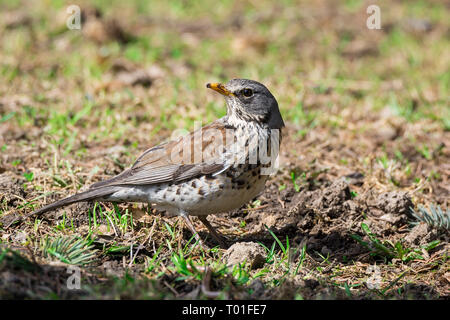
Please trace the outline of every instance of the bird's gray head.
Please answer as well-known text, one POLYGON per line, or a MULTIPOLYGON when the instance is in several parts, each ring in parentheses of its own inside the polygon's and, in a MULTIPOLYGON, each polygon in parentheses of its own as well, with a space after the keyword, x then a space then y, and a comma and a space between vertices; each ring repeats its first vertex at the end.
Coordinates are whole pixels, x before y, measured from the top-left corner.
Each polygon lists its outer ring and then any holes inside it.
POLYGON ((268 89, 262 84, 256 81, 244 79, 232 79, 224 85, 219 83, 208 83, 206 88, 210 88, 224 95, 226 98, 228 108, 227 112, 229 116, 234 116, 246 121, 254 121, 263 125, 267 125, 271 129, 280 129, 285 126, 280 113, 277 101, 268 89))

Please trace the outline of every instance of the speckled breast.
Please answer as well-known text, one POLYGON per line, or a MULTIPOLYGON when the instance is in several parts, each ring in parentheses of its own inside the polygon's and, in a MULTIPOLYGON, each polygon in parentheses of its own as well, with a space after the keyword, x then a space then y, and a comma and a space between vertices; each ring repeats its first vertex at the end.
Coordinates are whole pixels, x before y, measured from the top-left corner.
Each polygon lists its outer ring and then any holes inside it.
POLYGON ((261 175, 261 166, 244 164, 240 164, 230 168, 226 171, 216 176, 204 176, 188 181, 177 184, 168 185, 152 186, 153 192, 149 202, 155 203, 158 209, 166 210, 169 214, 177 215, 181 209, 192 215, 205 215, 226 212, 240 207, 258 195, 264 188, 268 175, 261 175))

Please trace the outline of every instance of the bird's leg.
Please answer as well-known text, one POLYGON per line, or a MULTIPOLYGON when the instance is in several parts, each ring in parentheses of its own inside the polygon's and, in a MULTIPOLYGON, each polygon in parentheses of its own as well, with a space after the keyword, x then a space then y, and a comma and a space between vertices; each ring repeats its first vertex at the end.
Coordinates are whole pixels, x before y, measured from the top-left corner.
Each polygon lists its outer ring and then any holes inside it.
POLYGON ((204 249, 206 248, 198 233, 195 229, 195 228, 190 219, 188 214, 186 212, 182 211, 181 210, 180 215, 183 217, 186 224, 190 230, 193 234, 195 238, 204 249))
POLYGON ((223 236, 220 235, 208 221, 206 216, 198 216, 198 217, 202 223, 206 226, 209 231, 211 235, 220 245, 223 249, 226 249, 227 247, 226 243, 223 237, 223 236))

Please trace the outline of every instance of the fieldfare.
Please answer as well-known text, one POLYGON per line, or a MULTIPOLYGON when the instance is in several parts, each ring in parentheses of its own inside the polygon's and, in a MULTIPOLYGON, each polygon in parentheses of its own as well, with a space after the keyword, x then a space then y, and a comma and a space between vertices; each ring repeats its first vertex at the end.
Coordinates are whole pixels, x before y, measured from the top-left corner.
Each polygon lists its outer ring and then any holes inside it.
POLYGON ((206 87, 222 94, 226 99, 227 115, 187 135, 166 143, 161 144, 147 150, 139 157, 131 168, 112 178, 93 184, 88 190, 63 199, 48 205, 25 216, 36 215, 77 202, 85 201, 138 202, 151 204, 169 214, 182 216, 198 242, 202 243, 189 217, 197 215, 220 245, 225 246, 223 240, 206 219, 207 215, 226 212, 240 207, 254 198, 264 189, 266 180, 274 168, 281 140, 281 130, 284 124, 276 99, 265 86, 256 81, 243 79, 233 79, 224 85, 219 83, 209 83, 206 87))

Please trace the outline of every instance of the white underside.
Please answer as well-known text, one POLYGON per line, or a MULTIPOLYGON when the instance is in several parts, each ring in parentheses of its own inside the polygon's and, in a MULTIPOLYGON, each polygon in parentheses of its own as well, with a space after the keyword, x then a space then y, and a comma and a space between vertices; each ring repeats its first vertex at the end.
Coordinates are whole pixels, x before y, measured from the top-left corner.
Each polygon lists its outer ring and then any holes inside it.
POLYGON ((203 194, 199 194, 198 189, 192 188, 192 181, 175 185, 164 184, 147 186, 123 187, 118 191, 103 200, 110 201, 148 203, 154 205, 157 209, 166 211, 170 215, 179 215, 182 211, 194 216, 226 212, 240 207, 254 198, 264 189, 267 178, 266 176, 259 178, 255 177, 249 181, 251 187, 249 188, 245 185, 241 188, 232 188, 231 179, 220 176, 213 180, 213 182, 206 183, 206 178, 202 177, 196 180, 198 185, 201 185, 203 194), (179 194, 175 190, 180 189, 179 194), (219 185, 223 185, 222 189, 219 185))

